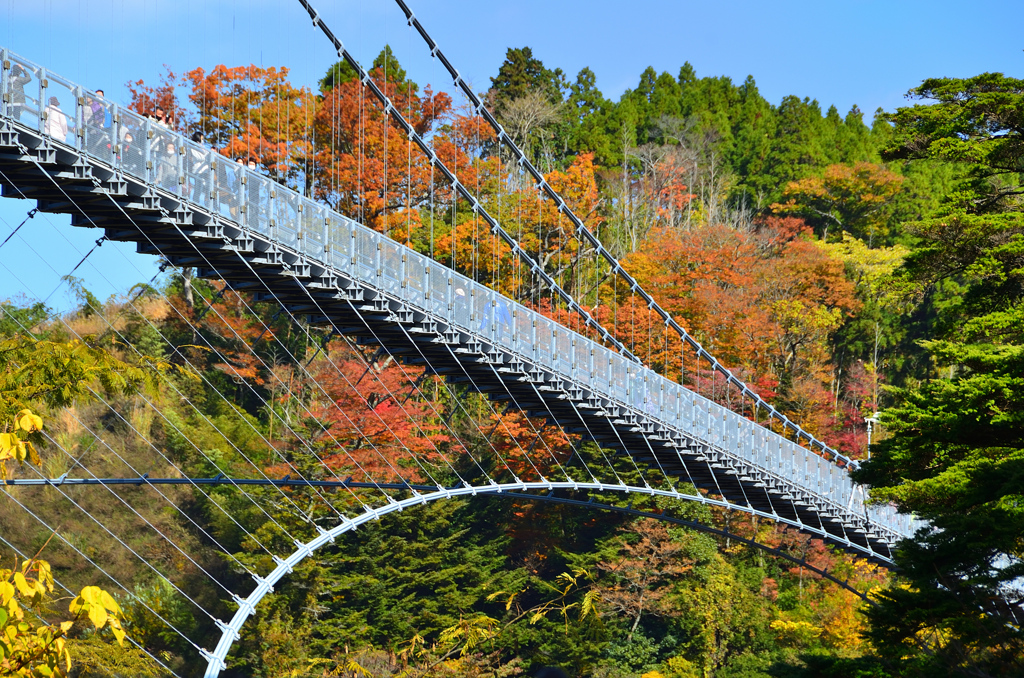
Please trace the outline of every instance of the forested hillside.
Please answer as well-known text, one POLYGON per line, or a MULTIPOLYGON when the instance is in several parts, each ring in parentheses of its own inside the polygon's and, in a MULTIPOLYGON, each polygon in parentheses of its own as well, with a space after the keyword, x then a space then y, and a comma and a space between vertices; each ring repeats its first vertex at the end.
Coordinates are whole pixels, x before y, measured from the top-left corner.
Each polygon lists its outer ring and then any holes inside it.
MULTIPOLYGON (((507 131, 635 278, 713 354, 791 420, 863 464, 856 476, 876 497, 931 521, 935 529, 902 549, 895 575, 767 521, 649 498, 624 499, 617 505, 703 523, 804 560, 849 587, 740 541, 665 522, 512 498, 441 502, 398 513, 350 534, 304 563, 259 608, 235 648, 227 676, 524 676, 550 664, 574 676, 664 678, 786 676, 1011 676, 1024 674, 1024 634, 1005 614, 1021 598, 1024 465, 1024 82, 996 74, 926 81, 911 91, 912 105, 894 112, 845 112, 792 96, 770 103, 753 81, 701 76, 687 63, 675 74, 647 70, 616 102, 603 96, 589 68, 574 77, 542 63, 527 47, 509 50, 484 99, 507 131)), ((86 459, 93 474, 116 476, 128 465, 153 476, 238 477, 253 462, 269 475, 424 481, 421 468, 381 465, 375 451, 409 449, 454 459, 470 475, 475 451, 493 445, 513 473, 539 432, 554 458, 581 465, 602 450, 516 411, 495 412, 481 395, 364 348, 321 327, 294 323, 271 302, 195 277, 193 269, 168 268, 166 276, 103 302, 72 278, 81 304, 60 315, 35 300, 6 299, 0 321, 7 416, 32 405, 68 456, 42 451, 42 472, 55 479, 86 459), (21 390, 42 342, 60 355, 89 347, 136 371, 130 384, 97 383, 59 403, 21 390)), ((341 61, 313 87, 290 82, 287 69, 224 65, 130 86, 135 111, 167 110, 175 125, 267 174, 503 293, 577 327, 479 219, 364 97, 353 70, 341 61)), ((692 386, 677 340, 572 237, 572 226, 532 188, 516 181, 491 129, 448 94, 411 81, 387 47, 374 63, 373 76, 394 103, 555 279, 654 369, 692 386)), ((53 517, 65 534, 94 532, 69 506, 70 496, 128 534, 134 551, 177 572, 176 585, 228 616, 235 607, 200 571, 231 581, 274 568, 262 545, 289 551, 285 530, 308 540, 316 533, 285 504, 295 502, 327 525, 333 516, 307 489, 257 488, 258 508, 227 487, 170 489, 178 513, 158 503, 127 515, 103 488, 18 488, 18 499, 53 517), (144 520, 188 545, 188 559, 145 532, 144 520), (214 555, 213 542, 227 546, 231 559, 214 555)), ((87 548, 121 580, 135 582, 135 598, 117 592, 127 634, 183 676, 202 675, 179 638, 167 632, 153 611, 196 638, 221 633, 115 542, 101 538, 87 548)), ((55 573, 73 588, 91 584, 95 573, 8 498, 3 501, 0 532, 27 553, 43 548, 55 573)), ((110 643, 98 632, 82 632, 71 646, 78 676, 161 674, 139 651, 110 643)), ((358 508, 357 495, 337 492, 330 501, 343 510, 358 508)), ((130 486, 115 491, 138 501, 149 489, 130 486)))

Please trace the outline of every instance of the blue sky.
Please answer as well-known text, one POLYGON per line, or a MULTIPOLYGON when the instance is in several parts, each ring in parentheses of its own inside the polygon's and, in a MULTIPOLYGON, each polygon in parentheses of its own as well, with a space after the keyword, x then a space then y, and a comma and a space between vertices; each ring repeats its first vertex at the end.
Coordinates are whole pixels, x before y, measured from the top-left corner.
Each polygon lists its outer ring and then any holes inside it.
MULTIPOLYGON (((817 99, 825 109, 833 103, 843 114, 856 104, 869 115, 878 107, 890 110, 902 104, 904 92, 928 76, 968 76, 988 70, 1024 78, 1024 41, 1018 32, 1024 18, 1024 2, 888 0, 758 2, 733 0, 694 2, 686 0, 457 2, 453 0, 409 0, 411 7, 466 79, 483 92, 509 48, 529 45, 548 67, 561 67, 571 78, 585 65, 596 73, 600 90, 613 99, 634 85, 646 66, 675 75, 684 61, 691 61, 699 75, 727 75, 737 82, 753 74, 763 95, 774 104, 787 94, 817 99)), ((293 83, 313 84, 335 59, 332 51, 295 0, 0 0, 0 44, 58 73, 124 102, 128 79, 155 82, 165 63, 177 72, 218 63, 290 67, 293 83)), ((70 227, 67 215, 39 215, 0 250, 0 298, 48 296, 52 307, 67 308, 72 302, 59 282, 89 248, 101 232, 70 227)), ((313 0, 314 5, 344 43, 367 64, 388 41, 417 83, 446 84, 416 34, 408 29, 392 0, 313 0)), ((154 259, 134 254, 132 246, 106 243, 76 272, 100 298, 119 293, 156 273, 154 259)), ((0 201, 0 241, 23 219, 31 203, 9 199, 0 201)))

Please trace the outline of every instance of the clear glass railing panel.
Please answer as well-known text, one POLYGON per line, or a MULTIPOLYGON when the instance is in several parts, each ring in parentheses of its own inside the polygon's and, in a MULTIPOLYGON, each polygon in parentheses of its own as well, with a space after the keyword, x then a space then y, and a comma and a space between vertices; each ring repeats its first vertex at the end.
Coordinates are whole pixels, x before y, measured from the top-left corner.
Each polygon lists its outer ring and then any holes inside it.
POLYGON ((513 311, 513 315, 515 323, 514 332, 514 350, 523 357, 528 360, 533 360, 535 352, 534 333, 534 324, 535 314, 517 305, 513 311))
POLYGON ((680 397, 679 391, 680 387, 674 383, 670 383, 665 388, 662 394, 662 416, 665 422, 674 427, 679 427, 680 423, 679 413, 680 397))
POLYGON ((216 194, 212 195, 214 188, 211 164, 219 155, 210 149, 193 142, 185 142, 184 149, 183 164, 185 179, 185 197, 197 206, 207 209, 212 209, 216 194))
POLYGON ((535 313, 534 341, 535 343, 535 358, 539 365, 548 369, 551 369, 554 363, 554 323, 550 320, 535 313))
POLYGON ((793 457, 791 447, 788 442, 780 438, 778 449, 778 464, 777 473, 786 480, 791 480, 793 473, 793 457))
POLYGON ((246 177, 246 181, 244 194, 246 199, 245 212, 245 224, 252 230, 269 237, 273 237, 270 225, 273 214, 273 202, 270 196, 272 192, 276 194, 275 182, 254 172, 249 172, 246 177))
POLYGON ((351 270, 353 251, 352 229, 353 223, 337 214, 331 214, 328 239, 329 247, 329 255, 327 263, 340 272, 346 273, 351 270))
POLYGON ((146 147, 148 143, 147 134, 148 121, 140 115, 120 108, 117 119, 118 137, 118 149, 119 165, 124 172, 147 181, 149 176, 146 165, 146 147))
POLYGON ((321 206, 307 203, 304 212, 302 239, 302 250, 310 259, 320 262, 324 262, 326 258, 325 253, 327 222, 327 210, 321 206), (304 217, 308 211, 309 217, 304 217))
POLYGON ((480 287, 469 281, 464 281, 466 290, 468 294, 471 312, 468 330, 489 342, 493 342, 494 329, 492 299, 493 293, 485 288, 480 287))
POLYGON ((416 252, 410 250, 406 250, 407 259, 404 284, 406 288, 405 298, 411 305, 424 310, 429 310, 428 271, 430 267, 430 260, 416 252))
POLYGON ((377 242, 379 237, 376 233, 360 226, 355 232, 355 266, 354 271, 357 277, 365 281, 370 281, 375 285, 377 276, 377 242))
POLYGON ((307 199, 300 199, 298 219, 299 223, 299 236, 296 249, 310 257, 322 258, 323 230, 323 220, 321 216, 318 220, 319 206, 307 199), (320 248, 319 253, 314 254, 318 244, 320 248), (319 230, 319 238, 315 235, 319 230))
POLYGON ((552 368, 559 374, 567 376, 571 378, 574 377, 573 337, 569 330, 556 323, 552 323, 554 329, 555 335, 553 339, 553 353, 552 368))
POLYGON ((382 282, 384 290, 396 296, 400 296, 402 283, 404 276, 404 265, 401 247, 390 238, 382 237, 380 241, 381 252, 382 282))
POLYGON ((54 141, 74 147, 79 147, 77 136, 78 132, 78 105, 75 85, 57 76, 47 73, 46 78, 46 85, 43 95, 44 114, 43 129, 44 133, 54 141))
POLYGON ((469 311, 465 290, 460 287, 461 292, 457 299, 452 296, 455 291, 450 271, 436 262, 428 262, 429 306, 428 310, 442 318, 446 318, 463 327, 467 327, 469 311), (456 299, 459 303, 460 308, 456 308, 455 303, 456 299))
POLYGON ((611 359, 610 366, 611 394, 614 397, 621 402, 627 401, 627 391, 628 367, 625 359, 618 355, 608 351, 608 354, 611 359))
POLYGON ((759 428, 757 432, 756 448, 756 452, 760 467, 768 472, 774 473, 772 451, 770 445, 771 439, 767 434, 766 430, 759 428))
POLYGON ((627 402, 635 409, 644 412, 650 411, 645 407, 646 391, 646 376, 643 369, 640 365, 626 361, 625 363, 626 375, 626 392, 627 402))
POLYGON ((523 307, 518 307, 515 318, 513 314, 513 309, 516 305, 496 293, 492 293, 492 303, 488 307, 490 316, 486 319, 491 325, 493 340, 495 344, 509 351, 514 350, 514 338, 515 323, 520 315, 524 313, 523 307))
POLYGON ((592 358, 593 342, 586 338, 578 335, 573 337, 573 356, 574 374, 577 382, 586 387, 591 387, 593 380, 593 373, 592 358))
POLYGON ((237 190, 237 186, 232 186, 231 181, 234 175, 230 167, 232 163, 231 159, 219 154, 214 154, 211 158, 211 168, 212 180, 210 208, 219 215, 230 218, 230 194, 237 190))
POLYGON ((450 302, 452 310, 450 316, 454 322, 460 329, 471 332, 475 331, 480 322, 477 313, 475 296, 471 296, 472 290, 463 276, 450 272, 451 278, 450 302))
POLYGON ((649 405, 646 412, 657 418, 663 420, 662 410, 663 404, 662 400, 664 385, 664 381, 651 374, 646 381, 647 383, 647 401, 649 405))
POLYGON ((737 453, 744 461, 749 462, 753 461, 752 449, 753 435, 753 431, 752 427, 747 420, 741 417, 737 417, 737 436, 736 447, 737 453))
POLYGON ((603 347, 595 343, 592 347, 592 387, 603 395, 609 395, 611 391, 609 378, 612 353, 603 347))
POLYGON ((85 97, 85 104, 82 111, 83 127, 83 147, 86 153, 96 160, 110 166, 114 166, 115 162, 114 145, 114 117, 116 113, 115 105, 106 101, 95 94, 86 92, 85 97))
POLYGON ((238 224, 243 224, 244 216, 242 208, 245 203, 245 192, 246 186, 241 182, 246 170, 241 163, 231 161, 225 158, 225 162, 221 162, 217 165, 219 169, 223 166, 222 173, 223 184, 219 188, 219 205, 222 216, 238 224))
POLYGON ((300 197, 290 191, 275 189, 273 202, 275 210, 273 237, 278 243, 297 250, 300 223, 298 207, 300 202, 300 197))
POLYGON ((150 122, 149 134, 150 138, 150 162, 152 169, 152 180, 156 186, 168 192, 178 194, 181 174, 178 167, 179 160, 178 137, 167 128, 159 124, 150 122))
POLYGON ((11 67, 7 75, 7 94, 9 94, 9 108, 12 119, 34 130, 41 131, 40 115, 44 106, 40 106, 41 88, 40 69, 17 57, 11 56, 11 67))
MULTIPOLYGON (((0 68, 0 113, 7 118, 13 117, 13 112, 11 108, 11 98, 10 94, 11 80, 11 70, 3 63, 0 68)), ((9 62, 10 57, 6 49, 0 49, 0 60, 10 63, 9 62)))

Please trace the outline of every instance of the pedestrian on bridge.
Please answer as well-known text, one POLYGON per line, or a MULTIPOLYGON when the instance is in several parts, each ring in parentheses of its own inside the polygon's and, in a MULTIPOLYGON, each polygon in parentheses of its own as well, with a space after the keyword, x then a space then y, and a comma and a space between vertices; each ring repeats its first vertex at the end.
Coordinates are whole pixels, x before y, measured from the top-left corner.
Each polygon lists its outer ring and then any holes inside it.
POLYGON ((12 116, 15 121, 24 122, 21 118, 23 113, 27 111, 27 98, 24 87, 32 81, 32 76, 19 64, 15 64, 12 71, 11 81, 11 92, 12 116))
POLYGON ((60 102, 56 96, 51 96, 48 101, 48 105, 45 110, 46 115, 45 128, 45 133, 54 139, 65 142, 68 134, 68 121, 67 117, 60 108, 60 102))

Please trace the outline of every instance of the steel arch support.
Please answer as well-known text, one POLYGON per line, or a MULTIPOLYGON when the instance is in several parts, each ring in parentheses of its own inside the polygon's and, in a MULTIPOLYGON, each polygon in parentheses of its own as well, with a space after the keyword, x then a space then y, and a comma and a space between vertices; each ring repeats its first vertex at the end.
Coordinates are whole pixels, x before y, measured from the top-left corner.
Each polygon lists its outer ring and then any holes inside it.
MULTIPOLYGON (((216 678, 226 666, 226 658, 235 641, 240 637, 242 627, 263 597, 272 592, 275 585, 313 552, 333 541, 337 537, 363 524, 393 512, 438 500, 456 497, 537 491, 570 490, 584 490, 643 494, 696 502, 720 508, 739 511, 788 525, 817 536, 836 542, 836 536, 793 520, 723 500, 655 488, 587 482, 541 482, 492 483, 487 485, 440 488, 436 491, 424 493, 417 492, 405 499, 395 500, 380 508, 368 508, 360 515, 323 532, 305 544, 297 543, 297 549, 285 559, 275 558, 276 568, 264 578, 258 579, 256 588, 245 598, 235 597, 239 607, 229 622, 219 624, 222 634, 213 652, 203 652, 208 662, 204 678, 216 678)), ((891 559, 850 541, 845 546, 873 559, 891 563, 891 559)), ((518 495, 527 500, 531 497, 518 495)))

